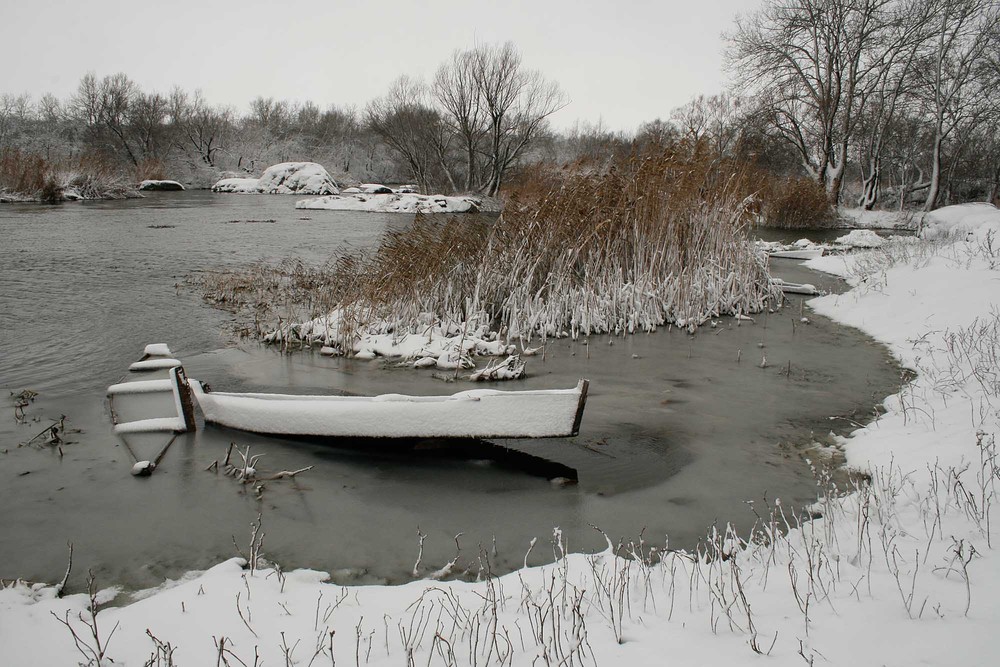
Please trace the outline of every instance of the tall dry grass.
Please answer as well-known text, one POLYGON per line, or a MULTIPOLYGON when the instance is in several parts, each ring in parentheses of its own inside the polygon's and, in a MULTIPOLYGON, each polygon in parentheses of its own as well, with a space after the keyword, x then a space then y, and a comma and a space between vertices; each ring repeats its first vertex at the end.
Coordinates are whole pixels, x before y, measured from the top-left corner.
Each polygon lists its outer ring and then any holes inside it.
POLYGON ((0 193, 11 199, 26 201, 58 202, 68 199, 119 199, 137 196, 133 175, 107 160, 95 155, 84 155, 58 160, 50 160, 40 155, 13 149, 4 149, 0 154, 0 193))
POLYGON ((771 284, 766 264, 745 234, 751 218, 750 176, 724 161, 704 157, 688 158, 669 150, 617 159, 603 174, 564 172, 547 187, 514 195, 500 219, 456 217, 440 222, 419 218, 410 229, 386 233, 377 248, 365 253, 342 254, 322 267, 310 268, 294 261, 198 276, 207 299, 217 305, 253 314, 252 333, 259 333, 280 321, 291 335, 298 331, 291 323, 320 317, 338 308, 340 343, 347 343, 359 327, 378 326, 381 331, 416 331, 431 316, 445 322, 485 324, 509 340, 551 336, 650 331, 669 323, 692 328, 715 316, 759 311, 780 295, 771 284))

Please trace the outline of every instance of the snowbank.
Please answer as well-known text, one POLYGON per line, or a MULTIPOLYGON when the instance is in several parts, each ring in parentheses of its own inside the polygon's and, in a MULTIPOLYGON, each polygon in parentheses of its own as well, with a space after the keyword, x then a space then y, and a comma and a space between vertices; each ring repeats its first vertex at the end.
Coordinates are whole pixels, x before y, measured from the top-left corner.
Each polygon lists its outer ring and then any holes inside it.
POLYGON ((939 239, 955 235, 967 235, 971 237, 984 238, 988 234, 1000 232, 1000 210, 988 203, 970 203, 946 207, 927 213, 921 225, 920 235, 926 239, 939 239))
POLYGON ((481 211, 481 202, 477 198, 461 196, 426 195, 397 193, 387 194, 374 194, 370 195, 361 193, 348 196, 329 196, 298 201, 296 205, 296 209, 413 213, 431 214, 436 213, 476 213, 481 211))
POLYGON ((138 187, 139 190, 152 191, 182 191, 186 188, 180 183, 173 180, 143 180, 138 187))
MULTIPOLYGON (((1000 289, 1000 268, 979 241, 996 223, 975 211, 942 210, 941 219, 975 237, 971 241, 896 243, 854 254, 815 259, 810 265, 845 276, 855 289, 809 301, 814 309, 872 333, 919 374, 914 382, 884 402, 885 415, 843 441, 848 463, 867 474, 848 495, 820 472, 815 519, 801 524, 777 501, 751 508, 759 517, 752 535, 717 526, 694 553, 673 551, 668 543, 626 543, 619 553, 567 554, 559 530, 533 547, 533 561, 543 552, 555 562, 495 578, 488 577, 488 552, 466 554, 442 565, 416 562, 415 575, 428 578, 397 587, 361 586, 346 588, 324 583, 325 574, 309 571, 249 570, 237 559, 144 595, 140 601, 99 612, 98 621, 105 646, 114 661, 140 665, 169 647, 177 664, 248 663, 258 651, 264 664, 362 664, 634 665, 661 664, 667 655, 680 664, 726 665, 759 663, 777 667, 809 665, 985 665, 994 663, 996 627, 1000 627, 1000 565, 996 521, 991 519, 1000 481, 996 436, 1000 426, 1000 289), (462 569, 483 580, 472 583, 436 581, 462 569)), ((0 591, 0 652, 4 665, 87 663, 87 595, 56 598, 54 587, 16 585, 0 591), (86 642, 81 650, 57 618, 66 620, 86 642)))
POLYGON ((267 168, 259 179, 245 178, 228 178, 219 180, 211 189, 216 192, 247 194, 296 194, 335 195, 339 193, 338 187, 325 169, 319 164, 311 162, 291 162, 274 165, 267 168))

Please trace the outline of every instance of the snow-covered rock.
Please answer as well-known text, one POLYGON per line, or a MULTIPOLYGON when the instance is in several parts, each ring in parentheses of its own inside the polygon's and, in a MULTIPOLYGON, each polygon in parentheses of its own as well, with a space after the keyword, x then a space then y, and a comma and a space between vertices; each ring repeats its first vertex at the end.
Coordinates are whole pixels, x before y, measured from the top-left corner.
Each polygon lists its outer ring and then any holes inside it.
POLYGON ((267 168, 259 179, 259 191, 265 194, 298 194, 335 195, 339 193, 339 188, 324 167, 314 162, 289 162, 275 165, 267 168))
POLYGON ((334 195, 339 194, 339 188, 324 167, 314 162, 290 162, 274 165, 267 168, 259 179, 247 178, 229 178, 221 179, 213 185, 212 190, 216 192, 246 194, 293 194, 334 195))
POLYGON ((854 248, 877 248, 883 246, 886 241, 871 230, 854 229, 847 234, 837 238, 834 243, 842 246, 854 248))
POLYGON ((173 180, 143 180, 139 185, 139 190, 154 191, 182 191, 186 188, 180 183, 173 180))
POLYGON ((296 209, 307 209, 353 211, 415 213, 476 213, 481 211, 480 200, 466 196, 454 196, 406 194, 356 194, 351 196, 341 196, 335 195, 312 199, 301 200, 296 203, 296 209))
POLYGON ((391 194, 395 191, 385 185, 369 183, 360 185, 357 189, 364 194, 391 194))

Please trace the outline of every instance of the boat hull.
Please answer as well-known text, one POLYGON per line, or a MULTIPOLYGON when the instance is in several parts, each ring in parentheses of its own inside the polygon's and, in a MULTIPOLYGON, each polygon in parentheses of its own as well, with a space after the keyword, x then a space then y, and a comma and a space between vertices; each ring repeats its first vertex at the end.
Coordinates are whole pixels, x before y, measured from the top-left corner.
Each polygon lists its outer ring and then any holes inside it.
POLYGON ((769 257, 781 259, 807 260, 822 257, 824 253, 823 248, 817 249, 808 249, 790 250, 776 251, 769 253, 769 257))
POLYGON ((190 380, 191 389, 207 422, 245 431, 274 435, 361 438, 534 438, 575 436, 579 430, 589 382, 583 379, 574 389, 521 391, 474 390, 447 396, 409 396, 394 394, 373 397, 305 396, 277 394, 212 392, 195 380, 190 380))

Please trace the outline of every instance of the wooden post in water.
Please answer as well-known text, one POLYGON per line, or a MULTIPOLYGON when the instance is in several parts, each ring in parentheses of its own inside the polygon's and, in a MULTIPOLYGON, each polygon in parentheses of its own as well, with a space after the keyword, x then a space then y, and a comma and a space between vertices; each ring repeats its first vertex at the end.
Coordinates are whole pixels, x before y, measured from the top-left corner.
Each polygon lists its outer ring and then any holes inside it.
POLYGON ((170 369, 170 375, 174 385, 174 392, 178 402, 178 417, 182 418, 185 427, 184 432, 191 432, 196 430, 196 425, 192 395, 186 374, 181 366, 170 369))

